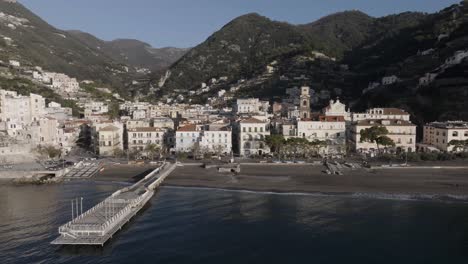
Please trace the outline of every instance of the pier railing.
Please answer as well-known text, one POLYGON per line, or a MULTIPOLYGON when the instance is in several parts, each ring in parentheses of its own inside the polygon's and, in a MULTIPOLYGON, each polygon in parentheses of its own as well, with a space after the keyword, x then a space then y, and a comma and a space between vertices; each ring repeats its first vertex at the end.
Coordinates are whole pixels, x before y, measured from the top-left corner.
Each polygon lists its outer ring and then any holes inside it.
POLYGON ((132 186, 124 188, 115 192, 107 198, 90 209, 60 227, 59 232, 62 236, 52 243, 57 244, 102 244, 108 239, 120 228, 136 214, 153 195, 156 188, 160 186, 166 177, 175 169, 176 165, 172 163, 169 168, 165 167, 169 164, 163 163, 160 167, 156 169, 132 186), (156 174, 159 174, 156 179, 156 174))

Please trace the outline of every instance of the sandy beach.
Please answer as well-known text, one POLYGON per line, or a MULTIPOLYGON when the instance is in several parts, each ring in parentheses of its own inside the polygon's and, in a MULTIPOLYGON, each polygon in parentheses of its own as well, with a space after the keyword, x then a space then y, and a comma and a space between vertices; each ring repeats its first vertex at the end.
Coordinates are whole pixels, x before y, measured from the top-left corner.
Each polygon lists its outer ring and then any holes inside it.
POLYGON ((330 175, 323 173, 324 166, 308 165, 258 164, 260 165, 242 165, 240 174, 228 173, 220 173, 215 169, 206 169, 196 165, 186 165, 178 168, 167 178, 165 185, 171 186, 202 187, 259 191, 283 192, 330 193, 375 193, 398 194, 433 195, 468 195, 468 168, 393 168, 371 169, 347 169, 343 170, 344 175, 330 175))
POLYGON ((113 164, 111 165, 105 165, 103 170, 99 172, 91 178, 92 180, 109 181, 126 181, 131 183, 136 182, 141 179, 145 176, 152 171, 157 168, 157 166, 145 165, 131 165, 113 164))

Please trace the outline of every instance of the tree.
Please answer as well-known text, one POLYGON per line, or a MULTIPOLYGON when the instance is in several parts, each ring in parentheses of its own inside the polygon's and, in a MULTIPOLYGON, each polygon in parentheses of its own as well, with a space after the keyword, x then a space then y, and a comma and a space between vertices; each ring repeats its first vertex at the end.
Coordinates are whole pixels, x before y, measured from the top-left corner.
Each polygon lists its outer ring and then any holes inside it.
POLYGON ((317 140, 313 140, 315 141, 309 142, 308 147, 309 145, 309 153, 315 155, 319 154, 321 148, 325 147, 329 144, 325 141, 317 140))
POLYGON ((307 139, 303 138, 289 138, 286 142, 286 143, 290 148, 291 151, 294 155, 296 158, 299 153, 304 153, 304 151, 307 147, 309 145, 309 141, 307 139))
POLYGON ((218 144, 219 145, 215 145, 213 148, 214 152, 218 157, 219 159, 223 153, 224 149, 224 147, 223 146, 218 144))
POLYGON ((278 155, 279 155, 280 152, 282 147, 283 147, 286 142, 283 135, 275 134, 277 135, 272 135, 266 136, 265 141, 265 143, 269 146, 272 151, 278 155))
POLYGON ((113 119, 118 118, 120 115, 120 110, 119 103, 114 101, 110 103, 108 113, 110 118, 113 119))
POLYGON ((380 146, 395 146, 395 144, 392 139, 391 139, 387 136, 389 132, 386 127, 382 126, 372 126, 374 127, 367 128, 360 131, 360 142, 365 142, 374 143, 377 145, 377 149, 380 154, 380 146))
POLYGON ((145 150, 149 155, 152 161, 153 159, 154 161, 154 158, 155 154, 160 153, 160 146, 159 146, 155 144, 148 144, 147 146, 146 144, 145 150))
POLYGON ((468 140, 452 140, 449 142, 449 146, 453 146, 453 151, 457 153, 460 148, 463 152, 466 152, 468 147, 468 140))
POLYGON ((37 153, 41 156, 47 158, 53 159, 60 156, 62 154, 61 149, 55 147, 50 145, 46 145, 48 146, 38 146, 36 150, 37 153))
POLYGON ((385 147, 395 147, 396 145, 394 141, 390 138, 387 136, 383 136, 385 135, 381 136, 376 139, 376 143, 385 147))
POLYGON ((119 148, 114 148, 113 151, 113 156, 119 158, 124 157, 125 155, 125 154, 124 150, 123 150, 119 148))

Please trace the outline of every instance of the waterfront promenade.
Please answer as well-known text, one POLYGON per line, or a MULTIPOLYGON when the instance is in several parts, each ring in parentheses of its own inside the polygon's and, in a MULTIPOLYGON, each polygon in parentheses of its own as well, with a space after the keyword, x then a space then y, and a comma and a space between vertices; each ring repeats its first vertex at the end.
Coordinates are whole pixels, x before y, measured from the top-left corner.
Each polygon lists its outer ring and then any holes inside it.
POLYGON ((154 194, 155 190, 175 168, 176 164, 164 163, 135 184, 117 191, 103 201, 84 213, 79 213, 82 208, 72 202, 72 212, 76 212, 77 217, 73 219, 59 228, 60 236, 50 243, 58 245, 103 245, 144 206, 154 194))

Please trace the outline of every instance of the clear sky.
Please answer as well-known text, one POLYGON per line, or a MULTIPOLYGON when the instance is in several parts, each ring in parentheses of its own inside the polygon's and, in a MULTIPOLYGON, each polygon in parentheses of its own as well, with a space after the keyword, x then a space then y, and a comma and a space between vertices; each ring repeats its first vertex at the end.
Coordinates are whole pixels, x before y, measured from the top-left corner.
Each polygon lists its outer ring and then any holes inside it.
POLYGON ((434 12, 454 4, 462 0, 228 0, 82 0, 18 0, 24 5, 54 26, 63 29, 77 29, 88 32, 104 40, 110 40, 118 38, 133 38, 147 42, 156 47, 170 46, 181 47, 191 47, 200 43, 217 30, 234 18, 247 13, 256 12, 272 19, 297 24, 309 23, 329 14, 340 11, 357 9, 375 17, 406 11, 434 12))

